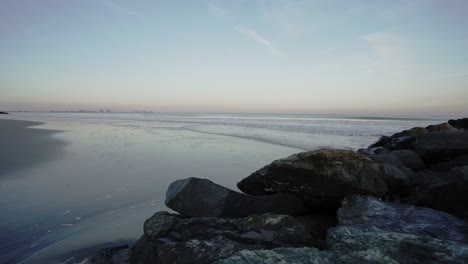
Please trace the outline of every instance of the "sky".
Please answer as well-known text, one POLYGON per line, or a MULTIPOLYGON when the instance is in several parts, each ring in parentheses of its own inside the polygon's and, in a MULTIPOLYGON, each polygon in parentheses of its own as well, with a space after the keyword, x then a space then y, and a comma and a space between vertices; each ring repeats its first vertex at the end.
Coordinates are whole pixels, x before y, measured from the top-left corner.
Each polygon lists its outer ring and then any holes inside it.
POLYGON ((445 115, 468 115, 468 0, 437 1, 427 0, 384 1, 380 0, 357 1, 271 0, 37 0, 0 0, 0 109, 5 110, 95 110, 103 108, 121 111, 146 110, 166 112, 341 113, 445 115))

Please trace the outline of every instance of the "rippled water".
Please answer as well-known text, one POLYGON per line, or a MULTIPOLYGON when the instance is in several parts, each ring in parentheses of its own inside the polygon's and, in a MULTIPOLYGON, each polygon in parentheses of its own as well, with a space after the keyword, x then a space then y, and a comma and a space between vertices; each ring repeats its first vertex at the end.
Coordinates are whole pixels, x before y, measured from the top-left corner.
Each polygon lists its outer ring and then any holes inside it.
MULTIPOLYGON (((93 249, 95 245, 125 241, 137 239, 141 234, 144 220, 159 210, 167 210, 164 205, 164 197, 167 186, 174 180, 189 177, 209 178, 218 183, 234 189, 237 182, 259 168, 275 159, 281 158, 296 152, 327 147, 353 149, 365 147, 376 140, 380 135, 389 134, 416 126, 424 126, 445 121, 447 119, 395 118, 368 118, 337 116, 282 115, 160 114, 133 114, 16 113, 1 119, 14 119, 46 122, 35 129, 62 130, 50 134, 50 138, 62 142, 60 151, 43 146, 28 149, 32 144, 19 144, 12 146, 2 146, 1 151, 11 153, 29 153, 33 151, 38 159, 0 172, 0 263, 69 263, 80 262, 85 248, 93 249), (52 151, 60 154, 48 159, 39 159, 52 151), (19 148, 23 151, 7 152, 19 148)), ((6 158, 21 159, 20 154, 6 158)))

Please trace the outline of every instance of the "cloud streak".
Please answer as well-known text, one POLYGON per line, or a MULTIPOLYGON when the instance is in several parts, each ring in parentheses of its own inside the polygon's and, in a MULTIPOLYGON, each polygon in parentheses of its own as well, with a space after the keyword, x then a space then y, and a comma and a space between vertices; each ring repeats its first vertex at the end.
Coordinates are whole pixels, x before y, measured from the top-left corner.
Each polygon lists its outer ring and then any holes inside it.
POLYGON ((282 52, 276 47, 272 43, 257 32, 254 30, 244 25, 237 25, 235 28, 236 31, 248 37, 254 41, 260 44, 268 50, 272 55, 277 56, 284 56, 283 52, 282 52))

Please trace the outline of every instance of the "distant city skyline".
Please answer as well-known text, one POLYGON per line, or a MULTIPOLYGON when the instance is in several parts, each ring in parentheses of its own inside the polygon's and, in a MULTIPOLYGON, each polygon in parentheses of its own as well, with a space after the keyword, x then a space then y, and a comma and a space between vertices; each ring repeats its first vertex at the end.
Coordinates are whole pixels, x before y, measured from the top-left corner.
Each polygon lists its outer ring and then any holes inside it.
POLYGON ((0 4, 0 111, 64 111, 111 109, 117 111, 268 113, 328 113, 462 116, 468 114, 468 15, 468 1, 460 0, 445 1, 427 0, 377 1, 233 0, 165 1, 143 0, 139 1, 121 0, 70 1, 52 0, 2 0, 0 4))

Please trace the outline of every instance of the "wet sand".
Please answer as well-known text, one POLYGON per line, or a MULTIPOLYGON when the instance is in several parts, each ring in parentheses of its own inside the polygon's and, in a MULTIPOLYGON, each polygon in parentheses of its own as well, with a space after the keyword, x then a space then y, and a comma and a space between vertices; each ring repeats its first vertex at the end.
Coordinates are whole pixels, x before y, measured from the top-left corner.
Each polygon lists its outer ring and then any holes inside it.
POLYGON ((54 159, 61 155, 65 142, 49 136, 62 132, 58 130, 38 129, 32 127, 44 124, 39 122, 26 121, 6 119, 0 119, 0 179, 8 174, 13 176, 15 171, 27 168, 42 162, 54 159))

